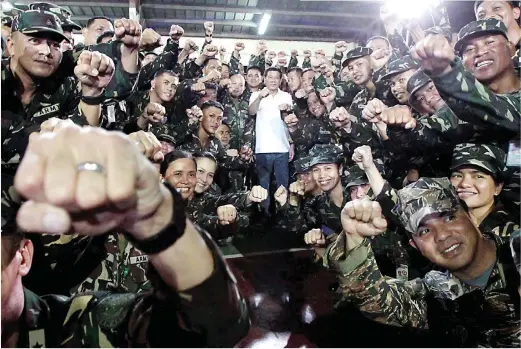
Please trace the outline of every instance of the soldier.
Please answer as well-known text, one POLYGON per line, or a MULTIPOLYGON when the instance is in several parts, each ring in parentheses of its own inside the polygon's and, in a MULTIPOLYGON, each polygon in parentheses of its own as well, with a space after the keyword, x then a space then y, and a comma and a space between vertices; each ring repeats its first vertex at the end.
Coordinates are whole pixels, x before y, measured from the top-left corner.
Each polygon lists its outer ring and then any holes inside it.
POLYGON ((404 282, 394 279, 385 278, 380 274, 367 238, 384 232, 388 224, 378 203, 361 200, 348 203, 342 211, 342 225, 345 232, 326 250, 324 261, 327 266, 337 271, 343 295, 348 300, 357 306, 364 315, 373 320, 386 324, 418 330, 429 330, 434 341, 439 341, 437 345, 468 346, 496 346, 519 347, 519 274, 515 268, 507 242, 496 236, 482 233, 473 223, 464 205, 460 202, 449 181, 445 179, 422 178, 398 192, 396 213, 412 238, 412 242, 424 256, 444 271, 431 271, 424 278, 404 282))
POLYGON ((149 346, 153 347, 182 345, 209 346, 232 346, 247 333, 249 325, 245 301, 240 296, 234 280, 211 239, 187 220, 178 194, 159 183, 155 169, 130 141, 117 134, 110 134, 102 130, 81 130, 77 127, 66 127, 52 136, 33 136, 15 180, 16 190, 28 200, 18 211, 16 220, 20 230, 10 229, 15 216, 7 217, 2 209, 2 295, 3 313, 2 347, 48 347, 71 346, 103 347, 149 346), (96 235, 120 227, 139 249, 148 253, 157 278, 154 293, 88 293, 69 298, 49 295, 41 298, 22 286, 22 278, 31 268, 33 245, 18 232, 63 234, 73 229, 83 235, 96 235), (111 203, 119 207, 117 219, 111 211, 96 211, 105 215, 103 224, 91 215, 87 225, 70 212, 77 212, 76 207, 108 207, 109 199, 111 203), (177 331, 177 336, 165 336, 164 332, 177 331), (60 183, 51 187, 43 186, 44 183, 60 183), (134 198, 130 207, 128 198, 134 198), (94 182, 97 190, 91 190, 94 182))
POLYGON ((387 73, 381 79, 390 81, 390 87, 392 95, 395 97, 399 104, 407 105, 409 99, 409 95, 407 91, 407 84, 410 78, 416 71, 419 67, 419 64, 413 60, 409 55, 404 57, 390 62, 387 69, 387 73))
POLYGON ((521 28, 519 22, 521 11, 518 1, 499 1, 477 0, 474 4, 474 12, 477 20, 485 20, 491 18, 500 19, 506 26, 509 41, 515 45, 517 53, 519 52, 521 41, 521 28))
POLYGON ((375 97, 376 88, 372 79, 372 65, 370 57, 372 50, 366 47, 358 47, 351 50, 346 54, 346 58, 343 63, 343 67, 347 67, 351 72, 353 82, 357 85, 363 88, 355 97, 349 109, 349 114, 360 120, 362 111, 367 102, 375 97))
POLYGON ((140 52, 141 66, 143 67, 153 62, 158 56, 158 54, 153 51, 142 51, 140 52))

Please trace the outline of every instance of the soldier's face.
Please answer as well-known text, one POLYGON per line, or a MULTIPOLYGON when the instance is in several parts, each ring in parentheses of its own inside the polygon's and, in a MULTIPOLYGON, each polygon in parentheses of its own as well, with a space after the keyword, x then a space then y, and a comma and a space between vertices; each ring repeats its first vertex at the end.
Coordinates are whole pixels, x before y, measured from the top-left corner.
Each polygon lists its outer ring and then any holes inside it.
POLYGON ((245 89, 245 80, 243 76, 238 74, 234 74, 230 79, 230 84, 228 88, 228 90, 231 96, 235 98, 239 97, 244 93, 245 89))
POLYGON ((414 74, 415 70, 409 70, 395 75, 390 78, 391 82, 391 91, 393 95, 398 101, 400 104, 404 105, 408 103, 409 94, 407 91, 407 83, 410 77, 414 74))
POLYGON ((441 97, 433 82, 431 81, 421 88, 414 94, 415 100, 420 106, 420 107, 431 115, 441 108, 446 105, 445 101, 441 97))
POLYGON ((65 40, 61 42, 61 51, 63 52, 68 51, 73 49, 74 45, 74 38, 72 32, 64 30, 64 35, 69 39, 69 43, 65 40))
POLYGON ((352 75, 348 67, 346 67, 341 70, 341 80, 345 82, 353 81, 352 80, 352 75))
POLYGON ((25 276, 29 271, 31 266, 34 248, 31 241, 26 239, 21 239, 20 237, 4 236, 1 239, 1 291, 2 319, 2 323, 4 323, 5 317, 9 315, 7 310, 12 308, 9 303, 19 301, 23 302, 23 295, 20 300, 15 298, 20 295, 13 292, 18 288, 19 292, 22 286, 21 277, 25 276))
POLYGON ((206 158, 196 158, 197 166, 197 183, 195 189, 195 193, 202 193, 209 189, 212 184, 213 184, 215 171, 217 166, 213 160, 206 158))
POLYGON ((195 188, 196 184, 196 165, 192 159, 182 158, 184 159, 178 159, 170 163, 165 173, 165 178, 181 195, 185 200, 192 198, 195 188))
POLYGON ((147 54, 143 59, 141 62, 142 66, 143 67, 153 62, 157 56, 153 54, 147 54))
POLYGON ((45 78, 51 76, 57 70, 62 58, 62 54, 60 42, 45 37, 41 35, 35 36, 29 36, 16 31, 8 41, 9 50, 12 56, 14 64, 18 63, 20 67, 32 76, 38 78, 45 78))
POLYGON ((301 79, 298 72, 296 71, 291 71, 291 72, 287 74, 288 78, 288 85, 291 92, 293 92, 297 91, 300 87, 301 83, 301 79))
POLYGON ((388 42, 383 39, 377 38, 370 41, 366 46, 370 48, 374 51, 371 55, 372 60, 374 64, 374 69, 378 69, 388 63, 390 56, 390 50, 388 42))
POLYGON ((340 178, 341 170, 337 164, 331 163, 329 164, 321 164, 313 166, 312 170, 313 178, 315 181, 324 192, 329 192, 333 190, 340 182, 340 178))
POLYGON ((93 21, 89 27, 83 29, 82 31, 84 38, 84 44, 87 46, 96 44, 96 39, 97 41, 98 36, 107 31, 114 31, 114 28, 111 22, 105 19, 99 18, 93 21))
POLYGON ((228 66, 226 65, 222 65, 221 73, 221 77, 222 79, 226 79, 230 78, 230 70, 228 66))
POLYGON ((209 135, 214 135, 222 123, 222 119, 223 113, 221 109, 211 106, 203 110, 203 115, 201 119, 201 126, 205 132, 209 135))
POLYGON ((266 86, 269 90, 274 91, 280 88, 282 78, 280 72, 276 71, 269 71, 265 77, 265 84, 266 86))
POLYGON ((205 76, 209 74, 211 71, 216 70, 220 72, 222 71, 221 63, 216 59, 211 59, 206 62, 206 63, 203 70, 203 73, 205 76))
POLYGON ((256 69, 252 69, 247 72, 246 76, 246 80, 248 87, 253 88, 258 88, 262 82, 263 79, 260 71, 256 69))
POLYGON ((356 85, 362 86, 366 84, 370 81, 372 77, 371 72, 372 69, 370 60, 368 56, 351 60, 347 66, 352 75, 353 81, 356 85))
POLYGON ((515 26, 519 26, 520 11, 520 7, 513 7, 506 1, 484 0, 478 7, 475 14, 477 20, 482 20, 492 18, 502 21, 508 29, 515 28, 515 26))
POLYGON ((174 97, 176 92, 177 87, 179 84, 179 78, 166 73, 158 76, 152 81, 152 87, 155 92, 162 102, 166 103, 171 101, 174 97))
POLYGON ((356 200, 361 199, 367 195, 371 187, 370 184, 366 183, 361 185, 356 185, 349 187, 350 194, 351 200, 356 200))
POLYGON ((478 229, 473 223, 469 215, 460 208, 457 212, 453 213, 449 212, 432 214, 423 219, 417 231, 413 236, 413 241, 415 245, 425 257, 435 264, 452 272, 464 271, 473 263, 478 246, 478 240, 480 233, 478 229))
POLYGON ((174 149, 174 147, 172 143, 165 141, 160 141, 161 145, 161 152, 165 155, 173 151, 174 149))
POLYGON ((302 80, 301 85, 302 83, 302 88, 306 89, 307 87, 314 86, 312 85, 315 74, 313 71, 309 70, 305 72, 304 72, 302 76, 302 80))
POLYGON ((489 83, 500 77, 505 76, 502 74, 515 74, 511 58, 510 47, 506 38, 500 34, 493 34, 469 39, 466 45, 462 50, 462 60, 465 67, 472 72, 476 79, 485 84, 489 83))
POLYGON ((230 130, 228 126, 224 124, 222 124, 217 130, 215 134, 215 135, 221 142, 224 146, 228 146, 230 142, 231 136, 230 130))
POLYGON ((317 184, 313 177, 313 175, 311 171, 310 171, 303 173, 299 173, 297 176, 297 180, 298 180, 304 183, 305 193, 311 193, 316 190, 317 186, 317 184))
POLYGON ((480 168, 469 166, 471 167, 463 167, 452 172, 450 179, 452 184, 455 188, 459 198, 463 200, 470 209, 474 209, 492 207, 494 204, 494 199, 496 195, 499 195, 502 189, 502 184, 496 184, 492 176, 479 169, 480 168))
POLYGON ((312 115, 316 117, 321 117, 319 116, 325 115, 324 114, 326 110, 325 106, 322 104, 316 93, 310 93, 308 97, 307 102, 308 108, 312 115))

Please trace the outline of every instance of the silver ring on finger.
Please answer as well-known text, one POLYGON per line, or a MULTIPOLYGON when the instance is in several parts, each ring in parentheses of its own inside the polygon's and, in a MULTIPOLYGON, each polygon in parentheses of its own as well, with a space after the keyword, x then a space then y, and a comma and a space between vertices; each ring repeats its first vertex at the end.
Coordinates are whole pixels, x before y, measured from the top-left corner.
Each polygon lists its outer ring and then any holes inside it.
POLYGON ((93 162, 82 162, 84 163, 80 163, 77 167, 78 172, 82 172, 86 171, 91 172, 96 172, 102 174, 106 173, 105 172, 105 168, 101 165, 97 163, 93 162))

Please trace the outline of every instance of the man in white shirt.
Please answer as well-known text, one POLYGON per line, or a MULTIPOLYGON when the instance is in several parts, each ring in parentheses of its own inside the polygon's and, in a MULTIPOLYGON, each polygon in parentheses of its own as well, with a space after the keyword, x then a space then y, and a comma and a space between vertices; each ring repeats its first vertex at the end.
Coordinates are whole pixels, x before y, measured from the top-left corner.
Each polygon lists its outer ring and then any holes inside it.
MULTIPOLYGON (((293 154, 293 148, 290 144, 290 139, 289 132, 281 114, 281 110, 286 111, 290 109, 292 104, 292 99, 290 94, 280 90, 282 74, 278 68, 272 67, 265 70, 265 83, 266 87, 261 91, 253 92, 250 98, 249 107, 249 114, 256 117, 255 133, 256 137, 255 151, 256 157, 256 168, 259 179, 259 184, 269 192, 270 180, 272 172, 274 173, 277 187, 282 186, 288 188, 289 175, 288 166, 288 162, 292 160, 293 154)), ((265 213, 269 216, 269 200, 264 200, 264 205, 265 213)))

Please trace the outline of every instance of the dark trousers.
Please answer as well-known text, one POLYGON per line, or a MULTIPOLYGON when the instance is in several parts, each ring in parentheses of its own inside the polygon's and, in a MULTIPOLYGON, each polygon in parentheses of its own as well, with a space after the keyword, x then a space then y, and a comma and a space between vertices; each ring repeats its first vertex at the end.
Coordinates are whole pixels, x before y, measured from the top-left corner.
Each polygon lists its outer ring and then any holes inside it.
POLYGON ((268 191, 268 199, 263 202, 263 207, 266 213, 269 214, 269 209, 271 197, 270 192, 270 182, 271 174, 274 173, 277 186, 277 188, 282 185, 288 189, 289 175, 288 161, 289 159, 289 153, 260 153, 256 155, 256 168, 260 186, 264 188, 268 191))

